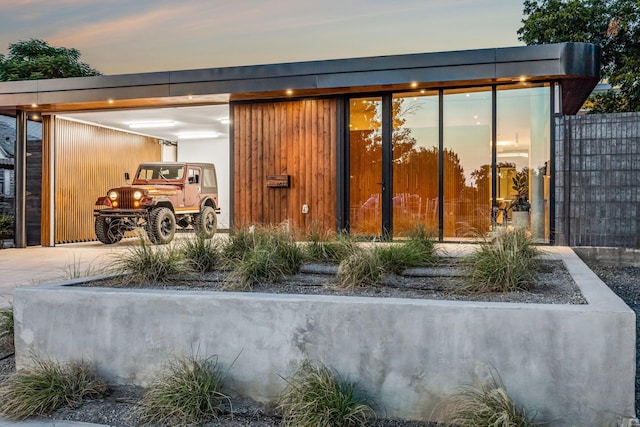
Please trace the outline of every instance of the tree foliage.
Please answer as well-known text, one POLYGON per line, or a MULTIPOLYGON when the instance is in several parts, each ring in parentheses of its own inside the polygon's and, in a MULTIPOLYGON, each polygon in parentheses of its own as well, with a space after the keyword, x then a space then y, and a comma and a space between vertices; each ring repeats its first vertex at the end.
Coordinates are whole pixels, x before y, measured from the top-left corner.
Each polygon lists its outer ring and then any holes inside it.
POLYGON ((80 60, 80 53, 77 49, 71 48, 50 46, 45 40, 31 39, 26 41, 21 41, 9 45, 7 57, 0 55, 0 81, 26 80, 60 78, 93 76, 102 74, 80 60))
POLYGON ((619 91, 610 91, 592 96, 587 105, 595 112, 640 111, 640 1, 636 0, 524 0, 523 25, 518 31, 519 39, 529 45, 534 44, 569 42, 587 42, 602 46, 602 78, 606 79, 614 87, 619 87, 619 91))

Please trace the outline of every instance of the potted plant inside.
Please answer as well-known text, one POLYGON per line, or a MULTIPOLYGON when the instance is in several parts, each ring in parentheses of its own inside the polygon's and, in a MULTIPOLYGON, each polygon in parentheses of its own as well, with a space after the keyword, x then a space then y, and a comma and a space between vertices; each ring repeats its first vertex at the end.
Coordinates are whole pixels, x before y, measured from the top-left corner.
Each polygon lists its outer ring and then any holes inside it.
POLYGON ((529 177, 528 168, 524 168, 522 171, 516 172, 515 176, 512 179, 513 184, 512 188, 515 192, 514 201, 511 203, 510 208, 512 212, 512 218, 514 227, 529 227, 529 213, 531 206, 528 200, 529 187, 528 182, 529 177))

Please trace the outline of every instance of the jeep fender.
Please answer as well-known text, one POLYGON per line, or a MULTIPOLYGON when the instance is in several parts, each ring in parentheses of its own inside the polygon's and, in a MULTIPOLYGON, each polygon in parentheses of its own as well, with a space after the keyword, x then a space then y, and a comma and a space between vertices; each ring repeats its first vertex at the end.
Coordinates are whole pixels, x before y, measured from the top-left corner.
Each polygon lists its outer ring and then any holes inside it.
POLYGON ((158 200, 154 200, 154 203, 149 207, 152 209, 163 207, 169 208, 171 211, 175 213, 174 207, 173 206, 171 202, 167 199, 160 199, 158 200))
POLYGON ((207 197, 201 201, 200 206, 200 211, 202 211, 205 206, 209 206, 213 207, 217 215, 218 214, 220 213, 220 208, 217 207, 214 200, 210 197, 207 197))

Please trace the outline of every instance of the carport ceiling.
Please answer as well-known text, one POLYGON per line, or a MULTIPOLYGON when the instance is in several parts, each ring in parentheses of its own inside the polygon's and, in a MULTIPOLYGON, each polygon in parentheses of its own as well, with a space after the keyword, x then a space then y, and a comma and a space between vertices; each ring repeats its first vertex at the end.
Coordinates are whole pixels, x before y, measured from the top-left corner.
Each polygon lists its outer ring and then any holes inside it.
POLYGON ((229 139, 229 113, 227 104, 221 105, 166 108, 99 111, 63 114, 58 117, 85 122, 129 132, 146 135, 174 142, 201 137, 205 139, 229 139))

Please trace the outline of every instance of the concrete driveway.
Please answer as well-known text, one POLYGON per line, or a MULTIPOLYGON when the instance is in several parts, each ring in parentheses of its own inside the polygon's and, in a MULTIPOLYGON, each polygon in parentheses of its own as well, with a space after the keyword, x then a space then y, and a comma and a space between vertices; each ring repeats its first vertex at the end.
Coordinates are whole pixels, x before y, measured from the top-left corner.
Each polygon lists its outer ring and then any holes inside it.
MULTIPOLYGON (((137 237, 126 239, 114 245, 107 245, 97 242, 90 242, 58 245, 54 247, 41 247, 37 246, 20 249, 9 248, 0 250, 0 307, 8 307, 12 302, 13 290, 17 287, 26 286, 75 277, 101 274, 114 258, 131 247, 140 244, 137 237)), ((174 242, 194 235, 189 233, 175 235, 174 242)))

